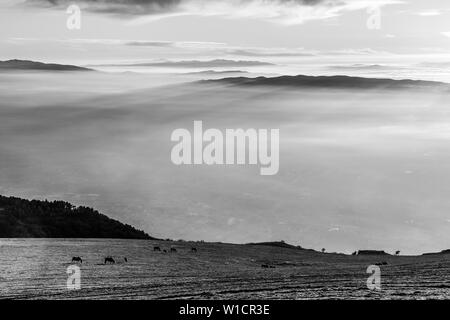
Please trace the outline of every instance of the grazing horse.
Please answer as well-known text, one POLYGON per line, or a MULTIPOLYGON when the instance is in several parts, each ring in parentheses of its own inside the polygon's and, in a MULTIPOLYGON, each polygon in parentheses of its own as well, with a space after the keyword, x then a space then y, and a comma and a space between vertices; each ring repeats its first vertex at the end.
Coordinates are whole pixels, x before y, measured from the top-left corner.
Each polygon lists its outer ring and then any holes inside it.
POLYGON ((82 263, 82 261, 81 257, 73 257, 72 260, 72 262, 78 262, 82 263))
POLYGON ((115 260, 111 257, 106 257, 104 260, 104 264, 106 264, 108 262, 112 264, 115 264, 115 260))
POLYGON ((194 247, 192 247, 191 250, 191 252, 197 252, 197 249, 194 247))
POLYGON ((167 250, 165 249, 162 251, 165 253, 167 253, 167 250))
POLYGON ((170 248, 170 252, 176 252, 178 251, 174 248, 170 248))
POLYGON ((153 251, 161 251, 161 248, 159 246, 155 246, 153 249, 153 251))
POLYGON ((261 267, 264 268, 269 268, 269 265, 265 264, 262 264, 261 267))

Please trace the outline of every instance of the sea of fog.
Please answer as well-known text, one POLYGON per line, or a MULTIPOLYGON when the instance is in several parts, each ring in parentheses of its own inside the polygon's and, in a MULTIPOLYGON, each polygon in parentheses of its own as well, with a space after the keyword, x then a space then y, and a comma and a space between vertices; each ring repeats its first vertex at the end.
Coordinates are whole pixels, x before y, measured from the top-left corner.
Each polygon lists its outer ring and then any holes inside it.
POLYGON ((0 194, 30 198, 67 200, 75 204, 91 206, 110 216, 143 229, 153 236, 178 239, 236 242, 282 240, 305 247, 347 252, 362 249, 402 250, 404 254, 441 250, 450 247, 450 127, 449 94, 437 91, 347 90, 263 87, 251 88, 192 82, 202 75, 168 75, 121 73, 82 72, 76 73, 0 73, 0 194), (170 135, 177 127, 192 130, 194 120, 202 120, 205 128, 270 128, 280 129, 280 172, 273 176, 260 176, 258 166, 175 166, 170 159, 171 147, 170 135))

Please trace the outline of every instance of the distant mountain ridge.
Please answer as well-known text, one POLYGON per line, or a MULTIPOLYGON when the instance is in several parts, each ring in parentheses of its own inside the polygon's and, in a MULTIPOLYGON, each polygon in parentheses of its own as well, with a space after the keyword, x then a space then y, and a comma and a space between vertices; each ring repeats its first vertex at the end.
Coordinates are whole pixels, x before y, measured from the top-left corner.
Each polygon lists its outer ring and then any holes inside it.
POLYGON ((245 245, 250 245, 265 246, 269 246, 285 248, 294 249, 304 249, 300 246, 297 246, 289 244, 283 241, 273 241, 271 242, 262 242, 252 243, 248 243, 245 245))
POLYGON ((389 255, 389 254, 382 250, 359 250, 358 252, 357 250, 357 255, 389 255))
POLYGON ((43 70, 50 71, 93 71, 95 70, 87 68, 71 65, 67 65, 51 63, 45 63, 27 60, 23 60, 13 59, 14 60, 0 61, 0 70, 40 70, 45 71, 43 70))
POLYGON ((180 73, 183 75, 219 75, 224 74, 222 75, 229 74, 244 74, 248 73, 248 71, 236 70, 227 70, 221 71, 209 70, 205 70, 203 71, 199 71, 180 73))
POLYGON ((446 249, 439 252, 435 252, 425 253, 422 255, 443 255, 450 254, 450 249, 446 249))
POLYGON ((296 76, 262 77, 251 78, 245 77, 232 77, 213 80, 202 80, 201 83, 220 83, 239 86, 274 86, 294 88, 299 87, 337 88, 360 89, 380 89, 384 88, 391 89, 432 88, 439 88, 450 89, 450 84, 440 82, 417 80, 400 80, 377 78, 369 78, 346 76, 339 75, 335 76, 314 76, 298 75, 296 76))
POLYGON ((62 201, 52 201, 28 200, 12 197, 0 196, 0 238, 106 238, 129 239, 155 239, 144 232, 131 226, 112 219, 104 215, 93 209, 86 207, 76 207, 69 203, 62 201))

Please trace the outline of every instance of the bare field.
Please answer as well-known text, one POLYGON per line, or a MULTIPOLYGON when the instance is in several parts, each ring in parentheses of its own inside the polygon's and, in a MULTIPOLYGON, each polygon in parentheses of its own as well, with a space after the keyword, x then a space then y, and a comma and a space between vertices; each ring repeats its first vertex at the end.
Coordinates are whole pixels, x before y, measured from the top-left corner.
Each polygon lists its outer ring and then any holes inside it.
POLYGON ((450 295, 450 261, 448 255, 408 256, 352 256, 328 253, 323 254, 314 251, 266 246, 135 240, 14 239, 1 239, 0 244, 0 294, 1 298, 36 299, 328 299, 448 299, 450 295), (67 268, 71 263, 72 256, 81 256, 84 260, 81 266, 81 291, 67 290, 67 268), (369 275, 365 272, 369 265, 385 261, 389 264, 381 266, 382 291, 368 291, 366 284, 369 275), (154 252, 153 246, 160 246, 162 250, 176 247, 177 253, 154 252), (112 255, 117 263, 113 265, 103 265, 103 257, 112 255), (261 264, 268 264, 276 268, 262 268, 261 264), (197 253, 190 252, 193 245, 198 249, 197 253), (129 262, 123 261, 126 256, 129 262))

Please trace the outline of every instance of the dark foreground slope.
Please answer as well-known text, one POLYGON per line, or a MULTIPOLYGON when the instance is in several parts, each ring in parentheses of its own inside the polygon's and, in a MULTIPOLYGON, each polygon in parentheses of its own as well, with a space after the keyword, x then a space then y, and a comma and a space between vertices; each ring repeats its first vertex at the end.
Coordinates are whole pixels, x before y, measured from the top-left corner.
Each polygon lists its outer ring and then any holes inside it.
POLYGON ((269 86, 298 87, 336 88, 357 89, 418 89, 422 88, 424 89, 435 88, 450 89, 450 85, 445 83, 432 81, 410 80, 409 79, 401 80, 344 76, 339 75, 335 76, 314 76, 299 75, 295 76, 265 77, 247 78, 249 77, 233 77, 214 80, 206 80, 201 82, 213 83, 217 83, 242 86, 269 86))
POLYGON ((0 70, 18 70, 23 71, 30 70, 53 71, 93 71, 93 69, 86 68, 72 65, 66 65, 50 63, 50 64, 40 62, 25 60, 21 60, 13 59, 15 60, 0 61, 0 70))
POLYGON ((11 197, 0 196, 0 238, 106 238, 129 239, 154 239, 144 232, 136 229, 129 225, 123 224, 118 221, 109 218, 93 209, 86 207, 76 207, 67 202, 59 201, 47 202, 49 201, 27 200, 11 197))

